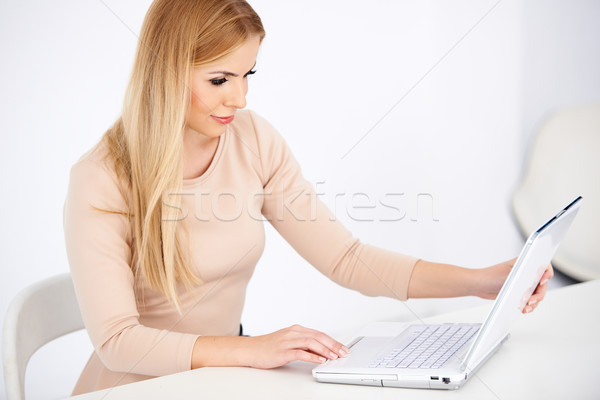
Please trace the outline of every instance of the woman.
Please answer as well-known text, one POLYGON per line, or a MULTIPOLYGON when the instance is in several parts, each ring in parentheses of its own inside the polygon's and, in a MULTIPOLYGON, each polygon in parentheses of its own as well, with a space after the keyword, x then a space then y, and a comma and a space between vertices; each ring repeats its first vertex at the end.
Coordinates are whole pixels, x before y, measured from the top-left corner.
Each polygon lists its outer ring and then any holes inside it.
MULTIPOLYGON (((512 266, 512 261, 479 270, 432 263, 363 244, 334 219, 300 172, 300 168, 282 137, 262 117, 244 109, 249 75, 253 74, 257 52, 265 33, 259 17, 243 0, 156 0, 150 8, 144 22, 121 117, 96 145, 73 166, 64 214, 65 235, 70 266, 84 321, 95 349, 73 392, 77 394, 204 366, 245 366, 273 369, 296 359, 317 363, 347 355, 349 349, 324 333, 296 325, 264 336, 241 337, 240 320, 247 284, 264 247, 263 216, 314 266, 337 283, 372 296, 386 296, 398 298, 473 296, 494 299, 512 266)), ((543 299, 552 270, 550 266, 525 311, 530 312, 543 299)))

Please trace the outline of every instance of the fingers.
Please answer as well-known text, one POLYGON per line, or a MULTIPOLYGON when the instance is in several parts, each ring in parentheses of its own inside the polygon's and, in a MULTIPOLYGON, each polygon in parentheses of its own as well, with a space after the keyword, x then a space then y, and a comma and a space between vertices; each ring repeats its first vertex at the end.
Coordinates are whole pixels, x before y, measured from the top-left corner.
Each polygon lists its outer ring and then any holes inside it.
POLYGON ((554 272, 553 268, 551 264, 549 264, 541 279, 540 280, 540 285, 544 285, 554 276, 554 272))
POLYGON ((301 350, 295 350, 293 353, 293 358, 291 361, 297 360, 320 364, 325 362, 326 358, 313 353, 301 350))
POLYGON ((333 349, 326 346, 316 339, 312 337, 300 337, 292 343, 293 348, 305 350, 327 359, 334 360, 344 356, 336 354, 333 349))
POLYGON ((293 358, 289 361, 300 360, 320 363, 324 362, 328 359, 333 360, 346 356, 349 352, 348 348, 322 332, 304 327, 299 325, 295 325, 284 330, 286 335, 284 347, 290 350, 289 355, 293 358))
POLYGON ((542 286, 541 282, 537 287, 532 295, 528 301, 527 304, 523 310, 523 313, 529 313, 536 309, 539 304, 544 298, 546 293, 547 285, 545 282, 542 286))
POLYGON ((349 349, 344 345, 322 332, 313 329, 302 327, 304 326, 296 325, 292 328, 294 328, 306 335, 308 335, 307 338, 314 339, 305 343, 310 350, 314 351, 316 347, 322 350, 322 354, 328 358, 333 359, 340 357, 344 357, 349 353, 349 349), (314 347, 308 347, 312 345, 314 347))
POLYGON ((524 308, 522 312, 525 313, 529 313, 536 309, 539 304, 543 299, 545 295, 545 290, 543 293, 539 294, 532 295, 529 300, 527 304, 524 308))
POLYGON ((299 325, 295 325, 270 334, 249 338, 248 339, 250 353, 249 360, 249 366, 266 369, 279 367, 293 361, 300 360, 315 363, 323 363, 329 359, 332 360, 345 356, 350 352, 347 347, 321 332, 303 327, 299 325))
POLYGON ((540 282, 534 291, 527 304, 524 308, 522 312, 525 313, 529 313, 536 309, 539 304, 544 298, 547 290, 547 284, 549 280, 553 277, 554 273, 552 266, 549 264, 540 281, 540 282))

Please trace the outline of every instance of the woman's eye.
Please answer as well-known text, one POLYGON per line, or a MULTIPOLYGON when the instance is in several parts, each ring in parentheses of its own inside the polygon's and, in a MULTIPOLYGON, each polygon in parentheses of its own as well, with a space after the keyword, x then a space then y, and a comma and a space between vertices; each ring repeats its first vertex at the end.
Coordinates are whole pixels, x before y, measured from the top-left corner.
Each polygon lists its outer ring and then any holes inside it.
POLYGON ((245 77, 249 77, 247 76, 252 75, 256 73, 256 70, 252 70, 248 72, 243 76, 245 77))
POLYGON ((211 83, 216 86, 224 84, 228 80, 225 78, 221 78, 217 79, 214 79, 210 80, 211 83))

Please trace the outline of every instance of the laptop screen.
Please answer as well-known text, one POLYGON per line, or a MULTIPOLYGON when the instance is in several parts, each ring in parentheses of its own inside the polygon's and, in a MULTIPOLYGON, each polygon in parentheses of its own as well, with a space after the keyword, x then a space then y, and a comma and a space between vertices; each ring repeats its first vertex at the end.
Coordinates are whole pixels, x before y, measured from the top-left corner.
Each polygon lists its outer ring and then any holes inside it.
POLYGON ((469 373, 474 370, 499 343, 508 335, 510 327, 515 317, 521 313, 532 293, 535 289, 545 270, 570 226, 579 209, 582 197, 578 197, 571 203, 536 231, 530 235, 514 266, 506 280, 492 308, 467 354, 462 364, 462 368, 469 373))

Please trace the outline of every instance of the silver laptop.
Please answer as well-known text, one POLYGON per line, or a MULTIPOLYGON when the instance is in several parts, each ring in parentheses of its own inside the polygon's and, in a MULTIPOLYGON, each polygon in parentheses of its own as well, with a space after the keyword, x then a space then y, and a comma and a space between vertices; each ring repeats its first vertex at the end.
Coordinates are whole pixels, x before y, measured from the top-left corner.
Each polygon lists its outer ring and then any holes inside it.
POLYGON ((328 361, 313 369, 313 377, 320 382, 397 387, 443 389, 459 389, 473 374, 499 347, 509 337, 509 329, 513 319, 521 313, 579 209, 582 200, 581 195, 542 226, 530 235, 483 324, 442 324, 438 325, 418 324, 410 325, 394 337, 369 336, 356 338, 349 343, 351 351, 347 357, 328 361))

